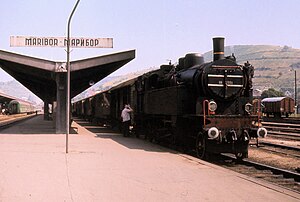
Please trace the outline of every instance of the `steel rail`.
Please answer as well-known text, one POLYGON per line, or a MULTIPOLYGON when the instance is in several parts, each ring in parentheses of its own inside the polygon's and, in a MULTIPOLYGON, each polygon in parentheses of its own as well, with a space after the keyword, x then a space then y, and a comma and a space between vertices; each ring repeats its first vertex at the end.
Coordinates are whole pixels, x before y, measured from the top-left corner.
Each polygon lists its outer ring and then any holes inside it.
POLYGON ((269 142, 260 141, 259 144, 260 145, 265 145, 269 146, 276 147, 284 149, 292 150, 296 151, 300 151, 300 147, 291 146, 280 144, 273 143, 269 142))
MULTIPOLYGON (((284 178, 292 178, 296 181, 294 182, 300 182, 300 173, 298 173, 287 170, 264 164, 252 161, 247 159, 244 159, 238 162, 243 165, 255 167, 256 169, 263 170, 269 170, 274 174, 279 175, 279 174, 283 175, 284 178)), ((237 160, 236 158, 230 155, 222 154, 221 156, 225 158, 233 160, 237 160)))

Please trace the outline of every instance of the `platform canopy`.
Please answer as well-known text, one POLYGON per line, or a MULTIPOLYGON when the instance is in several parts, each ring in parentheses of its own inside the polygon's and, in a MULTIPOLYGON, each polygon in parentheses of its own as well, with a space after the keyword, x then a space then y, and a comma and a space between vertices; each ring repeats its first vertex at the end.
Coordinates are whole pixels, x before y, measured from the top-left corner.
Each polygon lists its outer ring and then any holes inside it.
MULTIPOLYGON (((58 62, 37 58, 0 50, 0 67, 26 87, 36 95, 43 100, 53 101, 56 100, 57 93, 57 85, 56 74, 66 72, 66 64, 63 62, 58 62)), ((75 61, 71 61, 71 97, 73 97, 80 93, 89 87, 91 82, 95 83, 101 80, 127 63, 135 58, 135 50, 128 51, 113 54, 96 57, 75 61)), ((63 88, 63 86, 58 86, 58 88, 63 88)))
POLYGON ((19 99, 13 96, 8 95, 2 92, 0 92, 0 104, 4 104, 4 103, 8 104, 11 100, 14 100, 19 99))

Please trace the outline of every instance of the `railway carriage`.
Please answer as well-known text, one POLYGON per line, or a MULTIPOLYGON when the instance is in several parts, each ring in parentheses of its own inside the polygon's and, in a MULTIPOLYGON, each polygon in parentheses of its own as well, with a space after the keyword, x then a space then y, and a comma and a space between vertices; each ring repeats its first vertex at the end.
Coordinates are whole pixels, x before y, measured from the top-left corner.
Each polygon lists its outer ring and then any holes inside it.
POLYGON ((284 116, 287 117, 291 114, 295 112, 295 100, 289 97, 271 97, 269 98, 265 98, 261 101, 264 107, 263 106, 262 112, 266 114, 267 118, 268 117, 271 115, 276 117, 280 117, 284 116))
POLYGON ((15 114, 28 113, 26 114, 34 113, 35 111, 35 110, 34 106, 30 103, 25 101, 17 100, 13 100, 9 102, 8 106, 8 110, 9 114, 15 114))

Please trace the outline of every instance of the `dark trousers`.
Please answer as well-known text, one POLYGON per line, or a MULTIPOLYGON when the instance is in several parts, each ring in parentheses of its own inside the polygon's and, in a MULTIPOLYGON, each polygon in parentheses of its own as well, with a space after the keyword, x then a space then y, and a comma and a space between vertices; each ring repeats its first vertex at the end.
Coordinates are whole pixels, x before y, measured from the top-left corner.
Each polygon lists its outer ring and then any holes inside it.
POLYGON ((128 121, 122 122, 123 128, 123 135, 124 137, 128 137, 129 135, 129 128, 131 121, 130 120, 128 121))

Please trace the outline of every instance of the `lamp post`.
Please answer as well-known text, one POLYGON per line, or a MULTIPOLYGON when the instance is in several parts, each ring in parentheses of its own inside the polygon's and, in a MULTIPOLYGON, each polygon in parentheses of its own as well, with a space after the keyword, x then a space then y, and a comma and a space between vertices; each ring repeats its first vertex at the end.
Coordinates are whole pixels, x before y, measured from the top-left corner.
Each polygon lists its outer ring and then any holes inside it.
POLYGON ((77 1, 70 15, 68 20, 67 31, 67 69, 67 88, 66 105, 66 153, 68 153, 68 140, 70 125, 70 74, 71 70, 70 61, 70 25, 72 17, 80 1, 81 0, 77 0, 77 1))

